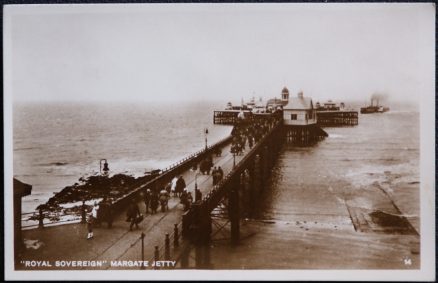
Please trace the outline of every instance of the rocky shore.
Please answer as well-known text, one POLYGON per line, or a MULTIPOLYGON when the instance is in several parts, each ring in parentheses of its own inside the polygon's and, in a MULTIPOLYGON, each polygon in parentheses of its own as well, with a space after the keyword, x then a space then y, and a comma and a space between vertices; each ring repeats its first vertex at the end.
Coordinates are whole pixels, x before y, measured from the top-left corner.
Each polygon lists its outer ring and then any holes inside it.
POLYGON ((156 174, 148 174, 136 178, 130 175, 121 174, 117 174, 112 176, 104 175, 97 175, 86 178, 82 177, 73 185, 67 186, 58 192, 45 203, 38 206, 37 209, 38 212, 24 220, 38 221, 40 209, 44 215, 51 222, 61 221, 63 218, 80 217, 84 201, 88 211, 91 210, 91 206, 97 201, 98 202, 105 198, 109 200, 114 201, 133 190, 136 184, 147 182, 156 176, 156 174))

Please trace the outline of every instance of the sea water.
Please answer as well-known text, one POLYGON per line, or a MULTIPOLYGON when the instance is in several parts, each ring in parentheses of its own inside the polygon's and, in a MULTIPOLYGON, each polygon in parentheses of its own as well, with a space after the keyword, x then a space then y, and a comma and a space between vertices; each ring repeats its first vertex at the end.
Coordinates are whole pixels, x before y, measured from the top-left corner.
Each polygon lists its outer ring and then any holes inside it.
POLYGON ((23 213, 34 211, 38 205, 46 202, 55 193, 60 191, 66 186, 73 185, 79 178, 97 174, 100 170, 100 159, 107 159, 111 174, 121 173, 136 176, 143 176, 145 172, 156 169, 163 169, 183 158, 205 147, 205 138, 204 129, 208 128, 207 144, 212 144, 230 135, 231 126, 213 125, 213 109, 223 109, 224 103, 199 102, 157 103, 133 103, 108 102, 104 103, 76 102, 34 102, 32 103, 14 103, 13 108, 13 173, 14 177, 33 186, 32 194, 23 198, 23 213))
MULTIPOLYGON (((304 189, 317 186, 330 187, 334 190, 342 186, 348 190, 356 190, 375 185, 384 186, 390 194, 397 198, 397 190, 404 184, 413 185, 416 189, 406 196, 412 202, 406 210, 419 212, 419 190, 420 172, 419 161, 420 153, 419 122, 419 113, 415 111, 396 110, 391 112, 359 115, 359 125, 351 127, 325 127, 328 137, 314 146, 304 147, 284 147, 279 157, 267 190, 271 191, 269 204, 265 204, 262 214, 268 218, 277 218, 288 219, 288 213, 293 211, 292 203, 293 196, 289 186, 300 186, 304 189), (283 213, 276 215, 275 211, 280 209, 283 213)), ((403 206, 405 200, 401 199, 400 206, 403 206)))
MULTIPOLYGON (((359 125, 351 127, 324 127, 329 137, 312 146, 305 147, 283 146, 258 205, 256 217, 242 221, 241 242, 237 247, 229 245, 230 228, 226 226, 225 232, 213 237, 211 255, 212 263, 216 269, 266 268, 281 269, 332 268, 338 269, 349 268, 381 268, 378 261, 366 261, 373 253, 364 254, 364 263, 342 261, 343 248, 337 250, 329 245, 339 245, 342 231, 351 231, 351 239, 345 236, 345 241, 354 241, 354 236, 368 236, 360 233, 355 234, 346 207, 349 197, 344 197, 343 192, 347 195, 361 194, 364 190, 376 195, 385 197, 378 188, 382 187, 419 234, 420 232, 420 174, 419 161, 420 155, 419 112, 411 109, 399 109, 388 112, 363 115, 359 114, 359 125), (320 236, 327 245, 319 244, 310 241, 320 236), (328 232, 324 236, 317 234, 319 230, 328 232), (333 257, 327 256, 327 250, 333 251, 333 257), (226 238, 218 241, 218 237, 226 238), (299 242, 302 246, 294 246, 299 242)), ((374 211, 373 201, 362 196, 354 205, 359 206, 366 211, 374 211)), ((397 266, 398 255, 389 254, 379 251, 382 258, 388 258, 385 268, 393 268, 397 266)))

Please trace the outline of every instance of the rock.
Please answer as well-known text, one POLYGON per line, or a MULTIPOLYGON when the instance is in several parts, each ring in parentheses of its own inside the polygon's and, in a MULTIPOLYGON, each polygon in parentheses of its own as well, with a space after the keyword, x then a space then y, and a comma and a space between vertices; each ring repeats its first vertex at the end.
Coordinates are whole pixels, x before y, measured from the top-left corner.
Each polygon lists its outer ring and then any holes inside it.
MULTIPOLYGON (((93 176, 86 178, 83 177, 79 178, 80 184, 76 183, 71 186, 67 186, 48 200, 46 204, 38 206, 37 209, 41 208, 45 211, 60 211, 59 204, 68 203, 97 198, 102 198, 109 195, 114 198, 121 197, 124 193, 129 192, 134 188, 133 184, 138 181, 145 182, 149 181, 152 178, 149 176, 145 176, 138 178, 129 175, 117 174, 111 177, 99 175, 93 176)), ((80 215, 81 210, 72 208, 71 211, 75 211, 80 215)))

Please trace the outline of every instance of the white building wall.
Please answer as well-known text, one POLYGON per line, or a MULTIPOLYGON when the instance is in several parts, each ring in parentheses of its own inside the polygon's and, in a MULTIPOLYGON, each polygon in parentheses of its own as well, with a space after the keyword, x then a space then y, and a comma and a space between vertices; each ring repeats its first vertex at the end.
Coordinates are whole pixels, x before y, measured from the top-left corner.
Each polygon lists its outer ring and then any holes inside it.
POLYGON ((284 110, 283 114, 284 122, 285 125, 307 125, 316 124, 317 120, 316 121, 316 116, 314 113, 315 118, 311 119, 310 118, 310 111, 308 110, 284 110), (296 114, 297 116, 297 120, 291 120, 291 116, 292 114, 296 114), (307 122, 305 118, 307 112, 308 116, 307 122))

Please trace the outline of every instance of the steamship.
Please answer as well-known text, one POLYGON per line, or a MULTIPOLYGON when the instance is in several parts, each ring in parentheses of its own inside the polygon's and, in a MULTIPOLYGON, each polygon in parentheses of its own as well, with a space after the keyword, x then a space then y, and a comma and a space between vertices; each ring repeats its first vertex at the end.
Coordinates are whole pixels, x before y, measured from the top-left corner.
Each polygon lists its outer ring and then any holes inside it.
POLYGON ((379 106, 379 100, 380 99, 376 98, 377 99, 371 98, 371 105, 365 107, 361 107, 360 109, 360 113, 362 114, 379 113, 383 113, 389 111, 389 107, 387 107, 379 106), (374 100, 376 100, 376 105, 373 104, 374 100))

